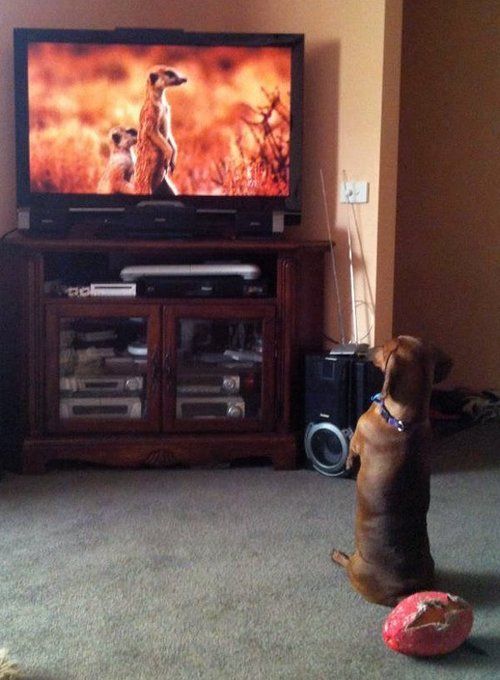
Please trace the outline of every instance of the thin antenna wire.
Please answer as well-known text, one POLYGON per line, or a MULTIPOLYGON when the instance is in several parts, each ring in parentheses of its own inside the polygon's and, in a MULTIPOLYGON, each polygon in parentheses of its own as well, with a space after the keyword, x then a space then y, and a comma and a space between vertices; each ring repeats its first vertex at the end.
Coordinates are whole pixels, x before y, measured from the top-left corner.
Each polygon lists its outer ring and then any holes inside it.
MULTIPOLYGON (((358 330, 357 315, 356 302, 355 289, 354 274, 353 255, 351 234, 350 221, 349 215, 348 214, 347 226, 348 244, 349 266, 351 297, 352 323, 352 328, 354 336, 353 340, 355 344, 358 344, 359 335, 358 330)), ((347 176, 345 170, 343 170, 343 175, 344 185, 347 186, 347 176)), ((347 199, 350 205, 352 205, 350 195, 347 195, 347 199)))
MULTIPOLYGON (((349 241, 351 237, 351 232, 350 228, 351 222, 351 214, 354 224, 358 243, 360 250, 362 264, 365 283, 368 290, 369 302, 362 300, 355 300, 355 304, 356 312, 359 305, 365 305, 368 314, 372 315, 372 322, 366 334, 361 338, 357 338, 356 343, 369 338, 374 325, 375 307, 371 286, 366 266, 366 262, 360 232, 358 220, 355 208, 354 202, 350 200, 350 196, 347 196, 350 209, 347 216, 349 241)), ((346 170, 342 170, 344 183, 348 182, 346 170)), ((355 316, 356 326, 356 334, 358 333, 357 322, 357 315, 355 316)), ((351 273, 351 282, 353 281, 353 277, 351 273)), ((351 248, 351 241, 349 247, 351 248)))
MULTIPOLYGON (((351 298, 352 322, 352 327, 354 336, 353 341, 357 346, 359 339, 356 303, 355 287, 354 276, 353 255, 350 224, 350 220, 348 220, 347 227, 348 241, 349 263, 350 280, 351 298)), ((348 197, 349 203, 351 199, 348 197)))
POLYGON ((346 342, 344 321, 343 316, 340 298, 340 292, 337 271, 335 255, 333 244, 333 239, 329 216, 327 203, 325 182, 324 179, 324 175, 322 170, 320 167, 320 174, 326 221, 328 231, 330 251, 331 256, 335 291, 337 300, 338 320, 342 345, 346 342))
POLYGON ((352 216, 355 227, 358 244, 360 249, 361 259, 362 263, 365 282, 368 290, 369 300, 373 312, 374 314, 375 306, 372 290, 366 267, 366 259, 364 253, 363 244, 361 238, 359 225, 354 203, 349 201, 352 216))

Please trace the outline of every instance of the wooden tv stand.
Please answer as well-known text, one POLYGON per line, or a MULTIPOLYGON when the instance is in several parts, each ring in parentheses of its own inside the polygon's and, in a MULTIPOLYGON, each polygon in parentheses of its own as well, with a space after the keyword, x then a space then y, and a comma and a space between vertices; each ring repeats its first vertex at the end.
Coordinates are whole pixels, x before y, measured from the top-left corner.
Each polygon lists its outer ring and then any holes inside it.
POLYGON ((5 364, 3 393, 9 395, 4 407, 10 454, 18 441, 17 467, 28 474, 42 472, 49 461, 68 459, 117 466, 209 465, 256 457, 271 458, 276 470, 296 467, 302 434, 301 356, 307 351, 321 351, 323 322, 323 264, 327 243, 280 240, 109 240, 36 238, 15 233, 3 241, 0 250, 2 300, 6 300, 2 328, 5 364), (81 288, 96 280, 117 281, 122 266, 138 264, 189 264, 216 260, 258 264, 268 288, 232 297, 143 297, 69 297, 68 287, 81 288))

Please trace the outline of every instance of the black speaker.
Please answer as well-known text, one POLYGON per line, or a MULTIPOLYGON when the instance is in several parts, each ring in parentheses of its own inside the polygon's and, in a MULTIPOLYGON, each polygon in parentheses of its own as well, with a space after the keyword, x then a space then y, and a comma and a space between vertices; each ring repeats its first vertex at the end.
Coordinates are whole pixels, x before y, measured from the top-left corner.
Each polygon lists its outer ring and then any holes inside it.
POLYGON ((305 423, 304 446, 308 465, 322 474, 329 476, 344 476, 348 474, 345 467, 349 449, 349 444, 358 419, 370 404, 370 397, 380 390, 383 382, 383 374, 368 361, 357 356, 333 354, 329 355, 306 355, 305 372, 305 423))

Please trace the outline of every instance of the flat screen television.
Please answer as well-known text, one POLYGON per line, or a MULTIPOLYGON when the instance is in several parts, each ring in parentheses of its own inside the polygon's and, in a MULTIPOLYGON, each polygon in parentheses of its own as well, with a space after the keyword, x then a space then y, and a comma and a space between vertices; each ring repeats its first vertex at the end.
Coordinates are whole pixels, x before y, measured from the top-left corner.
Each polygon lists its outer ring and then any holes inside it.
POLYGON ((181 30, 119 29, 108 31, 80 30, 14 29, 17 173, 17 209, 47 215, 62 211, 81 216, 125 215, 122 224, 131 224, 141 209, 171 215, 174 224, 182 224, 184 214, 206 229, 215 228, 228 214, 251 230, 252 219, 260 215, 267 224, 269 215, 300 216, 301 204, 303 34, 253 34, 185 32, 181 30))

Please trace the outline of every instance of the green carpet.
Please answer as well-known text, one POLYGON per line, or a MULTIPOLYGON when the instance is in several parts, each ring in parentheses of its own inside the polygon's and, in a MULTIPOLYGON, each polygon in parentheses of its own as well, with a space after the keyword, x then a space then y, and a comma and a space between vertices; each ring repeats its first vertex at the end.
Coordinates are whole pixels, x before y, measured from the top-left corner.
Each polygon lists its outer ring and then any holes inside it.
POLYGON ((6 474, 0 484, 0 647, 8 647, 29 680, 222 680, 425 679, 430 678, 492 679, 498 670, 500 577, 499 425, 490 422, 436 441, 429 532, 442 588, 460 595, 474 605, 475 621, 470 644, 441 659, 412 659, 390 652, 381 641, 381 628, 389 609, 364 602, 350 587, 344 572, 330 564, 329 553, 333 546, 350 551, 353 545, 354 481, 329 479, 311 471, 275 472, 269 467, 204 470, 159 470, 59 469, 34 477, 6 474))

